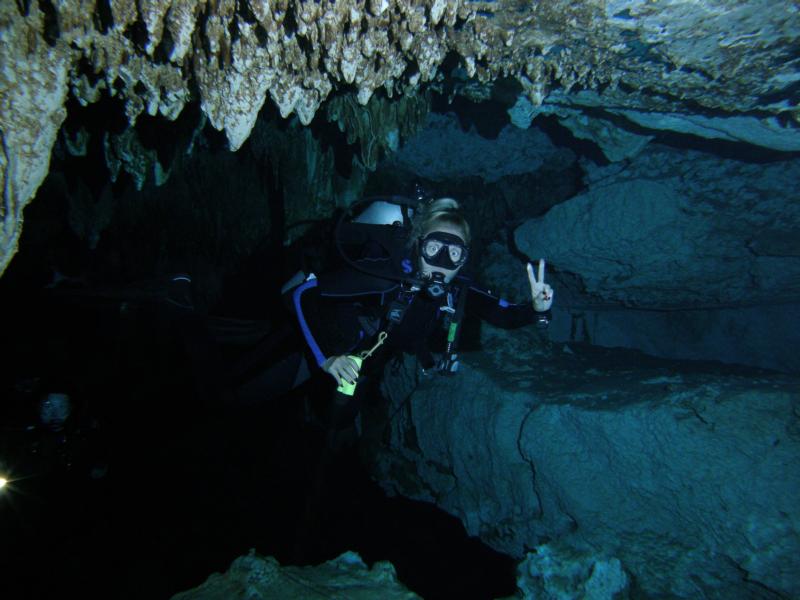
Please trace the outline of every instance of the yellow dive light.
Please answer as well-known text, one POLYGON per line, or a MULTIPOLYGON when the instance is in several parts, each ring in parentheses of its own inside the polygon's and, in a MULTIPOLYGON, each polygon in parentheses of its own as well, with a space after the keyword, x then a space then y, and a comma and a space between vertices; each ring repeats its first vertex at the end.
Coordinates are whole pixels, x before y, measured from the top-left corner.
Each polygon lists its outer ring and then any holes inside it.
MULTIPOLYGON (((336 388, 338 392, 350 396, 354 394, 356 387, 357 381, 350 383, 343 380, 342 384, 336 388)), ((352 355, 347 356, 357 364, 359 369, 362 367, 363 360, 360 356, 352 355)))
MULTIPOLYGON (((360 370, 365 359, 370 357, 376 349, 383 344, 388 335, 384 330, 379 335, 376 344, 371 349, 362 352, 358 355, 350 355, 347 357, 355 362, 360 370)), ((356 390, 357 380, 352 383, 345 381, 335 389, 339 392, 348 396, 352 396, 356 390)))

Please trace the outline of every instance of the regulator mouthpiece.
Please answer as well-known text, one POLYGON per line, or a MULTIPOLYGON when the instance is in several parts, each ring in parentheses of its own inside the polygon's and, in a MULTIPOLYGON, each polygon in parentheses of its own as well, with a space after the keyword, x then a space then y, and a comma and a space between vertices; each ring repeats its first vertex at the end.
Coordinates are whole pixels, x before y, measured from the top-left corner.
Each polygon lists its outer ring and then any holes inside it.
POLYGON ((444 274, 440 272, 426 273, 423 276, 426 282, 425 289, 428 295, 434 298, 438 298, 445 294, 447 289, 446 287, 444 274))

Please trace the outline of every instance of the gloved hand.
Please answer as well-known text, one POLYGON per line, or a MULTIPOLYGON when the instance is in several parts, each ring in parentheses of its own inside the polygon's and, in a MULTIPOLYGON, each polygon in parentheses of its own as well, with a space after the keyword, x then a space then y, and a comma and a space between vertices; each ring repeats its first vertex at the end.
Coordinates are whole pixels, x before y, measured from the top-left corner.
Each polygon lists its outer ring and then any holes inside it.
POLYGON ((360 366, 347 355, 330 356, 323 364, 321 368, 335 379, 339 387, 345 382, 352 384, 357 380, 360 366))
POLYGON ((530 284, 534 309, 538 312, 544 312, 550 309, 553 301, 554 292, 548 284, 544 283, 545 265, 545 260, 541 258, 538 262, 538 281, 534 274, 531 263, 527 263, 527 271, 530 284))

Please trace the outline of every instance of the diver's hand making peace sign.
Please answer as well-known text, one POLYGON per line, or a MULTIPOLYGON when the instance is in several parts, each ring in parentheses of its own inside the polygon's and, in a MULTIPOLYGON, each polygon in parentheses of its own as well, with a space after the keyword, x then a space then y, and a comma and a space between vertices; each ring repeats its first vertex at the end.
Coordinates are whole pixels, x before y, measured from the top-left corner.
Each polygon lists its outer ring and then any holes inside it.
POLYGON ((552 304, 554 292, 550 286, 544 282, 545 266, 545 260, 541 258, 538 262, 538 281, 535 275, 531 263, 527 263, 527 271, 530 284, 534 309, 538 312, 543 312, 549 310, 552 304))

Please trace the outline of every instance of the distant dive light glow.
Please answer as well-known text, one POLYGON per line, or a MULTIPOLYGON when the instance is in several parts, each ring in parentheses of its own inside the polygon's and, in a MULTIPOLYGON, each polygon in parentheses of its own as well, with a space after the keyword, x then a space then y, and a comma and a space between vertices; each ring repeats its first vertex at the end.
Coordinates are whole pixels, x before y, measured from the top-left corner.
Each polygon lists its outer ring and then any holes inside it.
POLYGON ((0 476, 0 490, 4 489, 6 486, 8 482, 8 480, 4 477, 0 476))

